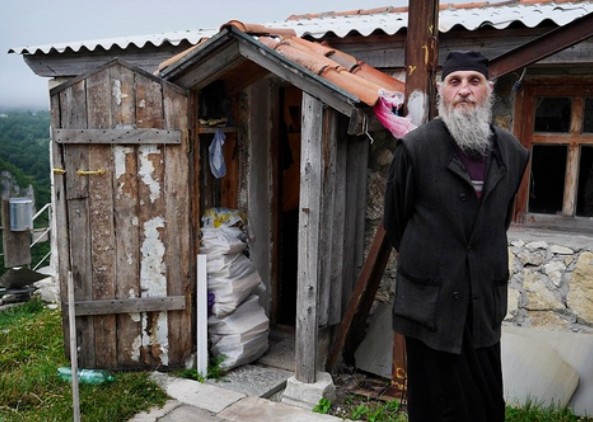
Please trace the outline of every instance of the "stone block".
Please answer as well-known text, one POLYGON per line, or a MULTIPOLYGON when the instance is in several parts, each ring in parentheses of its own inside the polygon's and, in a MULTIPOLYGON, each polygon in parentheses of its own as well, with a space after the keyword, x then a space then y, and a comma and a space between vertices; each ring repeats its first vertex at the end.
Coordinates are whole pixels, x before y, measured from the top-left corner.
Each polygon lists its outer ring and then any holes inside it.
POLYGON ((317 381, 314 383, 307 383, 299 381, 294 377, 288 378, 286 389, 282 398, 282 403, 303 408, 304 409, 311 410, 314 406, 318 404, 321 398, 326 398, 334 401, 336 392, 334 384, 330 374, 325 372, 317 372, 317 381))

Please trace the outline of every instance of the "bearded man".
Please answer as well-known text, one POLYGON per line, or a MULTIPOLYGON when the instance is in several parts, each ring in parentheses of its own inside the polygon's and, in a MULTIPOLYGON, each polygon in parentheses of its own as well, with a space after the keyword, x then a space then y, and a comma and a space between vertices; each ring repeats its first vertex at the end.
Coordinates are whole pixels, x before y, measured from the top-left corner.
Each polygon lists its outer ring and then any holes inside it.
POLYGON ((408 416, 410 422, 457 422, 504 421, 505 406, 503 391, 500 348, 501 324, 507 310, 508 257, 506 232, 511 222, 514 199, 528 160, 528 153, 510 133, 491 124, 493 82, 488 82, 488 60, 479 52, 451 52, 443 64, 438 103, 439 117, 412 131, 398 141, 388 175, 385 199, 384 228, 398 255, 396 289, 393 310, 393 329, 406 337, 408 416))

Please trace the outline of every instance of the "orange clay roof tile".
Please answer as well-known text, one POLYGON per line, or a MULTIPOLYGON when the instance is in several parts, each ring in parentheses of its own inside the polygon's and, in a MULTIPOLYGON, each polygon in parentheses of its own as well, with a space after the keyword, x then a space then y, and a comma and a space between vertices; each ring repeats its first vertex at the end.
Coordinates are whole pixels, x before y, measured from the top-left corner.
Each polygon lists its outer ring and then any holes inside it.
POLYGON ((274 34, 274 30, 261 25, 244 24, 238 21, 231 21, 220 28, 224 28, 230 25, 251 35, 267 35, 258 37, 258 41, 296 63, 333 83, 340 88, 356 96, 366 104, 372 106, 376 104, 381 89, 403 92, 405 88, 404 83, 390 76, 344 52, 317 42, 313 42, 291 35, 281 36, 279 40, 268 36, 274 34))

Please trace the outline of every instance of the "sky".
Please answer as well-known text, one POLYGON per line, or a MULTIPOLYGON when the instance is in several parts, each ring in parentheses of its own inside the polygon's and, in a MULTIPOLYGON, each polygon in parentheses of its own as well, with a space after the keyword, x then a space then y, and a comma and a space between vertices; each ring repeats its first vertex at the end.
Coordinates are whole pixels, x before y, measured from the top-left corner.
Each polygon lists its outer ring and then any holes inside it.
POLYGON ((37 76, 26 64, 21 55, 14 53, 7 54, 9 49, 74 41, 81 41, 195 29, 216 29, 229 20, 236 19, 249 23, 268 23, 284 20, 292 14, 300 14, 407 5, 407 0, 214 0, 207 1, 200 0, 34 0, 0 0, 0 110, 23 108, 35 110, 49 110, 48 78, 37 76))

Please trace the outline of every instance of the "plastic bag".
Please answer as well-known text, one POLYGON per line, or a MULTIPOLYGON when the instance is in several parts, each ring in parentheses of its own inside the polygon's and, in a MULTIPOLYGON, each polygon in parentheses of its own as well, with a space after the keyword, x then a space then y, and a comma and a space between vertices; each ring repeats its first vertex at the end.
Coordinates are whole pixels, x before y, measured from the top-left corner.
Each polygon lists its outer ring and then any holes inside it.
POLYGON ((254 270, 252 273, 240 278, 230 278, 224 277, 208 276, 208 291, 214 294, 215 300, 212 309, 213 314, 217 316, 224 316, 234 312, 239 305, 254 291, 258 284, 262 282, 261 278, 258 272, 254 270))
POLYGON ((246 221, 246 216, 239 210, 220 207, 213 208, 210 208, 205 211, 202 217, 202 224, 204 228, 218 228, 224 226, 228 227, 243 226, 246 221))
POLYGON ((390 131, 394 137, 398 138, 402 137, 411 130, 416 128, 409 116, 404 117, 396 114, 396 111, 402 106, 404 99, 404 94, 397 92, 390 92, 383 90, 379 90, 379 99, 377 103, 374 107, 374 112, 377 117, 384 127, 390 131))
POLYGON ((210 165, 211 171, 214 177, 219 178, 223 178, 226 174, 226 167, 222 148, 224 144, 226 137, 221 129, 216 129, 214 137, 209 147, 209 151, 210 165))
POLYGON ((203 228, 202 230, 201 245, 202 243, 201 252, 207 254, 210 260, 212 255, 235 254, 242 252, 248 246, 240 238, 243 233, 240 228, 232 227, 221 227, 219 228, 203 228))
POLYGON ((246 301, 237 308, 235 312, 225 317, 210 316, 208 320, 209 332, 211 343, 211 351, 215 356, 224 355, 225 359, 219 366, 227 370, 254 361, 263 355, 268 348, 269 320, 260 304, 256 295, 251 295, 246 301))

